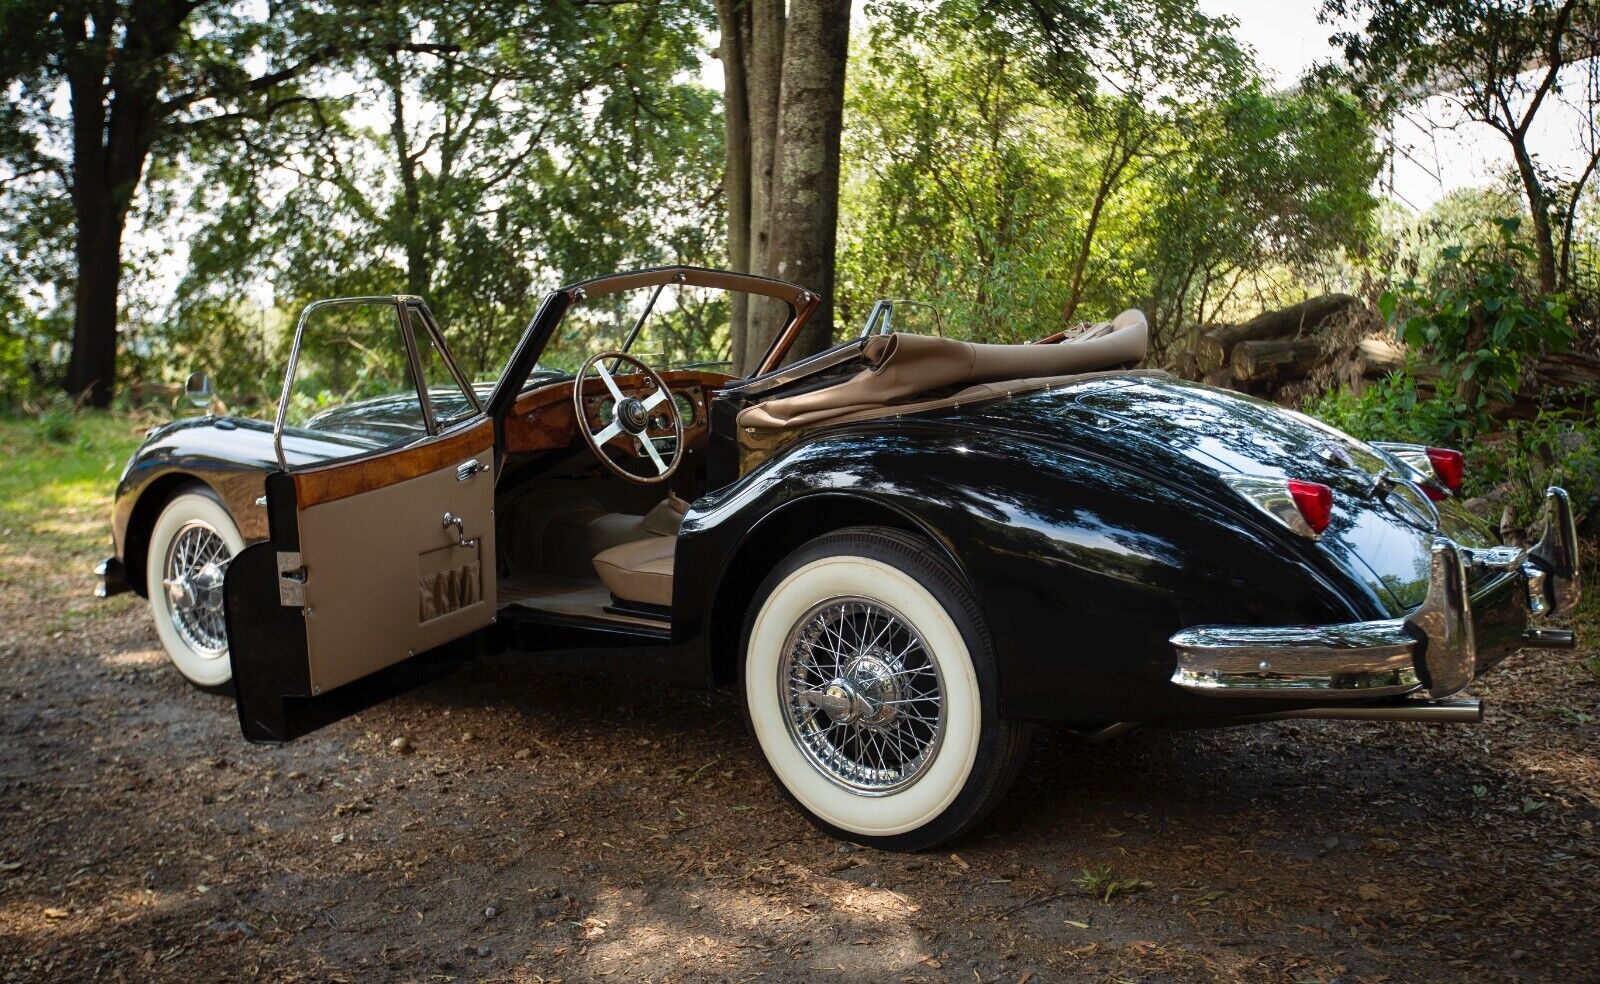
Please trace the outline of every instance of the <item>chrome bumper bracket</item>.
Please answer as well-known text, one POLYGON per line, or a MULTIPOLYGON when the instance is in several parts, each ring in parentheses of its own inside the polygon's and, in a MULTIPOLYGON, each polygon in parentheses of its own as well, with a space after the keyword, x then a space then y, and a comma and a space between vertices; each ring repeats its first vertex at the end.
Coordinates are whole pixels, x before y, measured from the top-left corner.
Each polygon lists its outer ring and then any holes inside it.
POLYGON ((1269 627, 1216 625, 1191 627, 1171 636, 1178 663, 1171 682, 1195 692, 1304 699, 1353 699, 1400 696, 1425 688, 1429 697, 1436 700, 1459 692, 1473 677, 1476 655, 1465 565, 1460 548, 1442 536, 1433 544, 1427 595, 1422 606, 1405 618, 1331 625, 1269 627))
POLYGON ((1540 540, 1529 552, 1531 562, 1544 571, 1544 591, 1550 613, 1562 613, 1572 610, 1581 598, 1578 543, 1575 518, 1567 491, 1558 487, 1547 489, 1544 511, 1544 529, 1540 540))

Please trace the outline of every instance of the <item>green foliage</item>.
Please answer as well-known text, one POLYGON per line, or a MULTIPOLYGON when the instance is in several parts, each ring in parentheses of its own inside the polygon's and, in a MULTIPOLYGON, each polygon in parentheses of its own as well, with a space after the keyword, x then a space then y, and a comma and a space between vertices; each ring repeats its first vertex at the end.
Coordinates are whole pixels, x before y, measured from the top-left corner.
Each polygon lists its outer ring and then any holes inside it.
POLYGON ((1099 898, 1102 903, 1109 903, 1115 895, 1153 887, 1153 883, 1136 877, 1118 878, 1109 867, 1084 868, 1073 879, 1074 886, 1086 893, 1099 898))
POLYGON ((1378 163, 1360 107, 1334 87, 1309 84, 1291 92, 1270 92, 1220 22, 1200 15, 1191 2, 1077 5, 1045 23, 1032 5, 944 3, 933 9, 894 6, 854 54, 847 97, 838 302, 842 323, 857 328, 878 297, 921 299, 940 307, 949 334, 995 341, 1020 341, 1059 330, 1065 314, 1073 320, 1105 318, 1135 304, 1151 315, 1157 353, 1180 342, 1190 325, 1213 319, 1279 271, 1307 270, 1343 250, 1361 250, 1373 232, 1371 185, 1378 163))
POLYGON ((72 550, 78 564, 105 556, 107 495, 149 423, 145 420, 96 410, 71 414, 65 439, 54 424, 45 425, 36 417, 0 416, 0 444, 7 452, 6 468, 0 469, 0 524, 12 532, 0 540, 0 578, 19 570, 20 558, 39 550, 72 550))
POLYGON ((1460 448, 1467 454, 1466 496, 1492 494, 1509 504, 1521 522, 1536 516, 1548 485, 1564 485, 1580 504, 1600 493, 1600 422, 1580 410, 1542 407, 1531 420, 1498 421, 1490 410, 1513 403, 1524 388, 1525 368, 1534 357, 1567 348, 1574 338, 1564 297, 1534 293, 1527 285, 1525 271, 1531 263, 1531 248, 1517 236, 1520 224, 1514 219, 1499 219, 1495 238, 1470 247, 1445 246, 1427 282, 1404 281, 1383 295, 1378 305, 1410 349, 1407 367, 1366 388, 1359 396, 1344 390, 1323 394, 1306 408, 1309 413, 1363 440, 1399 441, 1460 448))
POLYGON ((1462 397, 1468 413, 1481 413, 1491 398, 1509 402, 1517 394, 1525 361, 1536 355, 1565 350, 1576 336, 1567 320, 1567 301, 1561 294, 1524 297, 1517 257, 1531 258, 1531 247, 1515 238, 1519 219, 1502 219, 1499 244, 1480 246, 1465 254, 1459 246, 1445 249, 1441 270, 1425 288, 1408 279, 1379 298, 1380 311, 1392 322, 1399 318, 1398 334, 1411 349, 1426 351, 1462 397))
POLYGON ((1540 513, 1546 489, 1553 484, 1565 487, 1580 507, 1600 496, 1600 423, 1578 410, 1540 410, 1533 420, 1511 420, 1502 429, 1469 410, 1443 382, 1433 394, 1420 394, 1412 367, 1374 383, 1357 397, 1345 388, 1319 396, 1304 408, 1309 414, 1364 441, 1395 441, 1464 449, 1467 461, 1463 493, 1468 498, 1490 495, 1510 505, 1519 522, 1529 523, 1540 513))

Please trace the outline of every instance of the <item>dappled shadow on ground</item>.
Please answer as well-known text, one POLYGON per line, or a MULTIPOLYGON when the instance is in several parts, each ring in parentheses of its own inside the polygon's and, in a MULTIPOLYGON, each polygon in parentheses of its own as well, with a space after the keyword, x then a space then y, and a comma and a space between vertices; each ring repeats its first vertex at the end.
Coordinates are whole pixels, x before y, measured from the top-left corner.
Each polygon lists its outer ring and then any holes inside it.
POLYGON ((499 659, 484 661, 283 749, 243 745, 229 701, 189 691, 157 658, 142 615, 135 610, 58 637, 8 635, 1 670, 0 944, 22 978, 233 979, 746 979, 1216 979, 1582 978, 1600 954, 1590 923, 1596 903, 1597 728, 1548 707, 1593 708, 1600 689, 1571 675, 1572 657, 1522 656, 1478 692, 1491 702, 1491 719, 1479 728, 1290 723, 1211 733, 1138 733, 1103 747, 1042 731, 1014 793, 980 832, 940 852, 905 857, 860 850, 817 835, 773 791, 732 695, 686 692, 499 659), (390 748, 403 735, 414 753, 390 748))

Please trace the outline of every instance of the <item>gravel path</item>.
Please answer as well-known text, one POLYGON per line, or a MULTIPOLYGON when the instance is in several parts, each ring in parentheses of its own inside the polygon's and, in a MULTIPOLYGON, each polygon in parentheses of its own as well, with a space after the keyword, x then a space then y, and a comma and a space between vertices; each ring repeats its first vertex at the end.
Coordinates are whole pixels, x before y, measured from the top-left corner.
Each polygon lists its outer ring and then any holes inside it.
POLYGON ((1288 722, 1212 733, 1141 733, 1095 748, 1064 734, 1042 733, 1016 790, 986 828, 949 850, 912 856, 871 853, 821 837, 780 802, 755 756, 732 695, 677 692, 507 659, 488 660, 283 749, 251 747, 240 739, 231 701, 190 690, 166 665, 139 599, 89 599, 88 554, 34 540, 6 552, 0 612, 0 980, 542 981, 643 980, 1249 980, 1254 981, 1595 980, 1599 961, 1600 683, 1580 653, 1519 655, 1472 691, 1491 707, 1481 727, 1288 722))

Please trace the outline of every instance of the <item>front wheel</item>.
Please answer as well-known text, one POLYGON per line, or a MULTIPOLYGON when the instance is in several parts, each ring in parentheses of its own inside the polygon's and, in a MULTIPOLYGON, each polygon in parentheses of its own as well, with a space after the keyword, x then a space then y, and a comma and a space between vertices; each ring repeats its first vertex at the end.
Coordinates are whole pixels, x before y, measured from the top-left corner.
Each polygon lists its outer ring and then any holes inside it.
POLYGON ((159 637, 177 671, 195 687, 210 690, 223 689, 232 679, 223 608, 223 580, 228 562, 246 546, 229 513, 207 488, 195 485, 170 499, 153 526, 146 557, 146 581, 149 603, 159 637))
POLYGON ((863 526, 822 536, 791 554, 763 583, 746 629, 743 686, 748 721, 779 788, 820 828, 834 836, 889 850, 921 850, 958 836, 980 822, 1004 795, 1014 778, 1026 747, 1023 725, 1000 720, 995 710, 997 678, 987 628, 969 589, 925 542, 893 529, 863 526))

